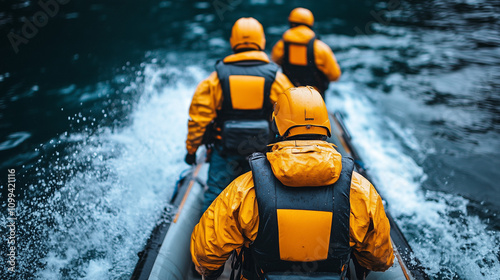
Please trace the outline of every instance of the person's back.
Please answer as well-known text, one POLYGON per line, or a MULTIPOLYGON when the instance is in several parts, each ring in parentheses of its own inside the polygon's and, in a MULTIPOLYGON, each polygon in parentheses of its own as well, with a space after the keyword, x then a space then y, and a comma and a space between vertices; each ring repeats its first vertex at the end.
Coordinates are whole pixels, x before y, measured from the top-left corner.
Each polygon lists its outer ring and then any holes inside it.
POLYGON ((270 280, 273 275, 301 276, 324 275, 340 277, 347 272, 346 266, 351 257, 365 269, 383 271, 392 265, 394 257, 390 236, 390 228, 381 199, 370 182, 354 171, 352 158, 344 158, 335 150, 334 145, 323 140, 330 135, 330 124, 325 104, 318 92, 311 87, 301 87, 288 90, 278 98, 273 115, 273 124, 282 141, 275 143, 267 154, 257 153, 250 157, 251 171, 237 178, 221 194, 203 215, 192 234, 191 249, 193 261, 201 275, 216 276, 233 250, 240 250, 244 253, 243 276, 248 279, 263 279, 265 273, 270 280))
POLYGON ((318 39, 315 33, 312 29, 314 22, 314 18, 312 14, 309 10, 302 8, 296 8, 290 14, 288 19, 291 28, 284 33, 281 40, 276 43, 272 51, 272 57, 273 61, 282 66, 283 71, 289 78, 295 86, 305 86, 309 85, 314 87, 320 92, 323 97, 325 92, 329 85, 329 82, 338 80, 341 74, 340 68, 330 47, 318 39))
POLYGON ((240 18, 233 26, 230 42, 234 53, 217 62, 215 71, 206 79, 199 84, 193 97, 189 112, 188 133, 186 144, 187 154, 184 161, 189 164, 194 164, 196 160, 196 151, 200 145, 205 144, 211 146, 210 165, 207 183, 209 189, 205 192, 204 209, 208 207, 218 194, 236 177, 249 170, 248 162, 245 157, 253 152, 264 149, 269 141, 269 120, 272 109, 272 105, 277 99, 279 94, 292 85, 286 76, 278 71, 278 66, 271 62, 263 51, 265 47, 265 38, 262 26, 258 21, 252 18, 240 18))

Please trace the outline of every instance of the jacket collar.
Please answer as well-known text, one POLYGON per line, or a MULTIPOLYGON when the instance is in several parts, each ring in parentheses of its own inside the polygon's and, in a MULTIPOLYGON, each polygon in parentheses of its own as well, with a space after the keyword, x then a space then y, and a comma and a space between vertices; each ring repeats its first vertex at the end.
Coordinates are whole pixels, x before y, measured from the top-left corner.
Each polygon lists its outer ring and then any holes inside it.
POLYGON ((262 51, 245 51, 247 52, 243 52, 230 55, 224 58, 223 62, 226 63, 230 63, 242 61, 248 61, 250 60, 255 61, 253 60, 262 61, 267 63, 271 62, 270 61, 266 53, 262 51))

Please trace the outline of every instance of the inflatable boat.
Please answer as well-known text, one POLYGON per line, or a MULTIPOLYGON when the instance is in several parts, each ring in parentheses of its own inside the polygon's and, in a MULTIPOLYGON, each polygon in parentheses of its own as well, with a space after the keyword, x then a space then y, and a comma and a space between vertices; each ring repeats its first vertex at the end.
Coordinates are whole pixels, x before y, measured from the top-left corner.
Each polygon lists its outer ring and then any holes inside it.
MULTIPOLYGON (((160 222, 153 231, 143 251, 139 253, 139 260, 132 275, 131 280, 155 280, 174 279, 178 280, 202 278, 194 272, 189 250, 191 233, 202 214, 201 208, 208 166, 204 158, 200 158, 197 165, 181 175, 177 183, 169 207, 165 208, 164 216, 160 222)), ((410 246, 389 212, 386 211, 391 227, 391 239, 394 246, 395 261, 393 266, 385 272, 371 272, 366 279, 371 280, 398 280, 402 279, 411 280, 425 280, 429 279, 422 268, 419 261, 414 255, 410 246)), ((332 137, 327 140, 337 145, 337 150, 343 155, 351 157, 355 160, 357 171, 368 179, 370 179, 364 167, 363 162, 351 142, 351 137, 344 123, 341 113, 337 112, 331 114, 332 137)), ((229 279, 231 264, 226 264, 226 269, 219 279, 229 279)), ((349 279, 358 280, 352 270, 349 279)), ((384 199, 385 208, 388 209, 387 204, 384 199)))

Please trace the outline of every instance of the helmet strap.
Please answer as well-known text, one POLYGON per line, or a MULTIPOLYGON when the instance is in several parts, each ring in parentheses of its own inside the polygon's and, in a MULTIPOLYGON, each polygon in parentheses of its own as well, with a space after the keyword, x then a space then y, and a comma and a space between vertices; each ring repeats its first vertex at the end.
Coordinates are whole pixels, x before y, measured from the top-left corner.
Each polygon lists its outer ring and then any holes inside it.
POLYGON ((242 48, 240 49, 233 49, 233 52, 236 53, 240 53, 250 51, 256 51, 256 49, 250 48, 242 48))
POLYGON ((271 128, 270 126, 271 131, 274 135, 273 143, 279 142, 284 140, 285 137, 281 136, 279 133, 275 119, 273 117, 271 124, 271 128))
POLYGON ((254 50, 262 51, 261 47, 257 44, 252 42, 245 42, 236 45, 232 48, 234 53, 238 53, 246 51, 256 51, 254 50), (244 44, 254 45, 258 48, 257 49, 253 48, 248 48, 250 47, 240 49, 236 49, 241 45, 243 45, 244 44))

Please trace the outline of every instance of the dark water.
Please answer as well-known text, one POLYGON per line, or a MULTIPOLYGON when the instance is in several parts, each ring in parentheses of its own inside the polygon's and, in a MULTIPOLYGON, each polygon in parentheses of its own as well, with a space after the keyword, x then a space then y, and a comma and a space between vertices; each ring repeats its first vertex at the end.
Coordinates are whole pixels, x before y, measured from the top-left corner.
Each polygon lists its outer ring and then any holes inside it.
MULTIPOLYGON (((227 41, 233 21, 242 16, 254 16, 264 24, 268 51, 286 28, 286 18, 292 7, 301 6, 311 8, 316 18, 316 30, 335 52, 343 71, 341 81, 331 86, 327 99, 327 107, 345 112, 348 126, 378 188, 387 200, 391 211, 432 279, 497 279, 500 274, 500 188, 498 184, 500 160, 500 1, 345 1, 253 1, 74 1, 50 6, 46 22, 40 12, 45 11, 36 1, 1 1, 0 6, 0 158, 2 190, 1 223, 7 225, 9 221, 7 169, 15 169, 16 273, 10 273, 8 262, 2 263, 0 279, 128 279, 149 234, 157 221, 179 173, 186 167, 183 163, 187 110, 196 84, 210 73, 216 60, 230 53, 227 41)), ((9 253, 7 241, 1 242, 2 256, 9 253)), ((2 240, 7 240, 10 228, 2 226, 2 240)))

